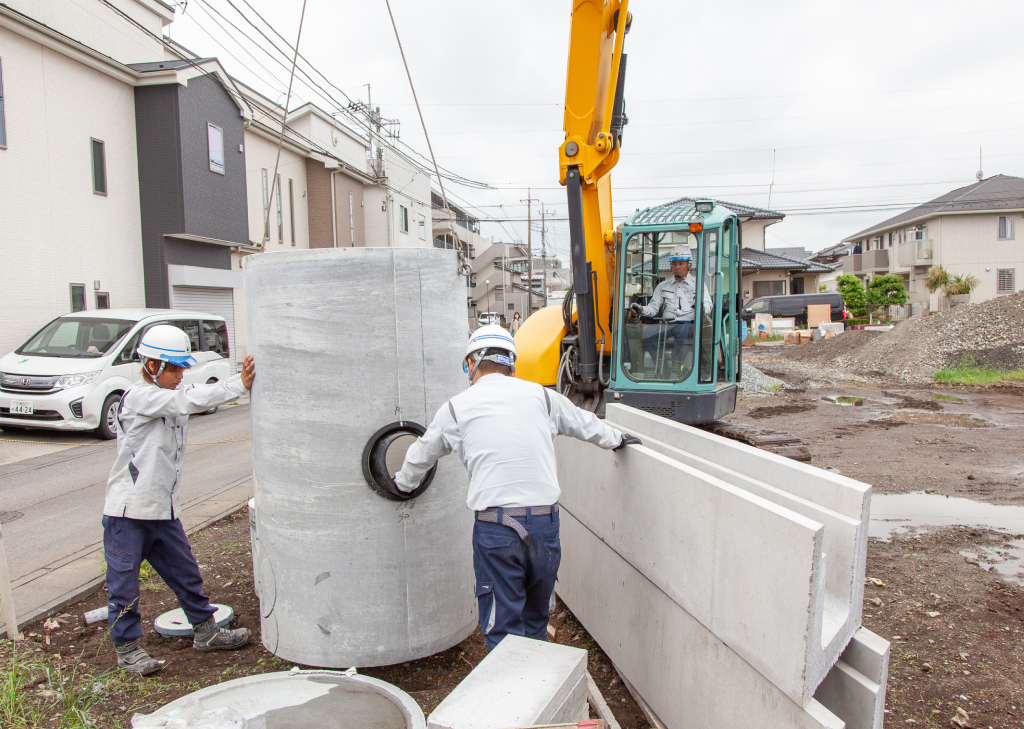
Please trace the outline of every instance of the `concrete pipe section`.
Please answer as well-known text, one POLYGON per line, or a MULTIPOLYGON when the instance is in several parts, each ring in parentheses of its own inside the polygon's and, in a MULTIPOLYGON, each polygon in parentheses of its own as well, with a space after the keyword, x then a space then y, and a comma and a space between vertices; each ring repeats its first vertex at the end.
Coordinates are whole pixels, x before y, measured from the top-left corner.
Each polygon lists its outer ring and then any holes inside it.
POLYGON ((183 697, 154 712, 154 723, 146 726, 158 726, 157 719, 165 717, 180 718, 189 712, 204 717, 244 717, 246 727, 297 727, 323 729, 425 729, 426 725, 422 711, 410 696, 393 685, 370 677, 327 671, 293 671, 270 673, 237 679, 214 685, 183 697))
POLYGON ((474 630, 476 619, 471 543, 472 515, 465 505, 468 476, 456 458, 443 459, 411 496, 398 491, 392 480, 409 445, 448 400, 468 385, 460 368, 468 333, 465 312, 465 280, 458 276, 456 254, 448 250, 348 248, 266 253, 244 260, 247 345, 259 370, 252 393, 255 539, 263 645, 288 661, 331 668, 386 665, 421 658, 458 644, 474 630))

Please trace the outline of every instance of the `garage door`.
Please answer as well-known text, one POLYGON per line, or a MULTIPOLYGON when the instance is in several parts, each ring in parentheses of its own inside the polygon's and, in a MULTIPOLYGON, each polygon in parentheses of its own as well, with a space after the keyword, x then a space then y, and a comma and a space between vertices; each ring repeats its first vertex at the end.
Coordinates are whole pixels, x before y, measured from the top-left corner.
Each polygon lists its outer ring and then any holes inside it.
POLYGON ((235 339, 233 289, 227 288, 199 287, 188 286, 172 286, 172 293, 173 299, 172 308, 176 309, 208 313, 223 317, 226 321, 229 345, 231 350, 230 360, 233 374, 237 369, 235 359, 235 339))

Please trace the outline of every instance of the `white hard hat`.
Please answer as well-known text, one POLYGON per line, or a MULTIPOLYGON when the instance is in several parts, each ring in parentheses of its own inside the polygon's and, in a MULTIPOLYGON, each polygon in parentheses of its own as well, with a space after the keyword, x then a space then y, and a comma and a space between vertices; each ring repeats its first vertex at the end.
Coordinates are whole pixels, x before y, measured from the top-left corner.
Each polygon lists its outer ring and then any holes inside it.
POLYGON ((465 357, 468 357, 475 352, 486 349, 502 349, 510 353, 511 363, 514 363, 516 356, 515 342, 511 334, 498 324, 481 326, 471 334, 467 347, 465 357))
POLYGON ((151 359, 169 363, 184 368, 190 368, 198 363, 192 355, 191 342, 187 334, 179 328, 169 325, 158 325, 148 330, 144 335, 137 349, 139 356, 144 360, 151 359))

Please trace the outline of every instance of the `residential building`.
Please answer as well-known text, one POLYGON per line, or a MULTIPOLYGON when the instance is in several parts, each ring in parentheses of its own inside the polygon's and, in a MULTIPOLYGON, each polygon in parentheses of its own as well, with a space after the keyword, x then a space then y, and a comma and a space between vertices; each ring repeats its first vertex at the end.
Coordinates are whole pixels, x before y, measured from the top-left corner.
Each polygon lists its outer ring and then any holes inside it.
POLYGON ((684 197, 665 204, 669 205, 692 204, 698 200, 711 200, 718 206, 727 208, 738 216, 741 222, 742 240, 742 247, 765 251, 765 232, 767 227, 781 221, 786 217, 784 213, 754 207, 731 202, 700 197, 684 197))
POLYGON ((852 250, 852 244, 846 243, 840 243, 826 248, 810 256, 808 260, 829 266, 834 270, 830 272, 821 274, 818 279, 819 287, 824 286, 824 290, 831 292, 837 292, 836 278, 843 274, 843 260, 852 250))
POLYGON ((812 252, 800 247, 783 247, 781 248, 765 248, 766 252, 778 255, 781 255, 801 260, 805 260, 809 258, 813 255, 812 252))
POLYGON ((742 256, 743 298, 745 302, 763 296, 793 295, 817 292, 819 287, 819 276, 830 274, 833 270, 830 266, 812 261, 780 254, 773 250, 765 251, 744 247, 741 252, 742 256))
MULTIPOLYGON (((473 273, 469 278, 468 296, 469 316, 474 319, 479 312, 499 313, 506 322, 511 321, 515 313, 519 313, 522 320, 529 316, 531 293, 529 282, 530 258, 526 246, 502 242, 496 242, 481 251, 471 263, 473 273)), ((532 295, 535 310, 539 306, 541 297, 539 291, 532 295)))
POLYGON ((0 7, 0 198, 4 203, 0 242, 5 284, 0 294, 4 321, 0 329, 0 352, 11 351, 53 317, 83 309, 144 306, 146 299, 136 136, 135 88, 144 78, 127 64, 163 58, 162 28, 173 20, 173 9, 158 0, 123 0, 116 11, 94 0, 64 0, 59 3, 41 3, 34 0, 6 0, 0 7))
POLYGON ((960 188, 845 238, 843 242, 852 246, 851 252, 842 258, 843 272, 868 280, 876 275, 891 274, 903 276, 913 313, 941 308, 940 292, 929 294, 923 282, 932 266, 943 266, 949 273, 976 276, 980 283, 970 297, 973 302, 985 301, 1000 295, 1012 293, 1024 286, 1016 277, 1018 271, 1024 273, 1024 233, 1020 229, 1024 222, 1024 178, 997 175, 960 188))
POLYGON ((480 235, 480 221, 449 201, 451 215, 445 210, 444 199, 439 192, 432 190, 431 194, 433 246, 440 248, 454 249, 456 237, 464 247, 468 259, 474 259, 477 253, 490 246, 494 241, 480 235), (452 219, 456 225, 453 230, 452 219))

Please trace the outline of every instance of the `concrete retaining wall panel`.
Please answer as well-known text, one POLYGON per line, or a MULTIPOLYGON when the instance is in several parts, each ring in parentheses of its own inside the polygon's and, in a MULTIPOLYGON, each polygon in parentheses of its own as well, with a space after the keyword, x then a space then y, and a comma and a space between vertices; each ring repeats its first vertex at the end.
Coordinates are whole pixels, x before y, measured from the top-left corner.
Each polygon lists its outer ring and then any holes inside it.
POLYGON ((574 439, 559 437, 556 444, 563 511, 567 511, 706 628, 799 705, 807 703, 821 678, 808 670, 820 648, 814 642, 820 640, 824 607, 823 525, 640 445, 620 452, 601 451, 574 439))
MULTIPOLYGON (((822 631, 810 653, 808 669, 811 684, 816 685, 834 664, 857 630, 861 620, 868 531, 866 512, 862 521, 790 492, 788 480, 774 481, 763 480, 775 473, 776 467, 767 457, 774 454, 727 441, 725 445, 739 446, 728 461, 712 461, 693 454, 693 450, 700 450, 702 440, 717 437, 696 429, 628 407, 610 405, 607 422, 623 430, 642 434, 645 446, 675 460, 823 524, 823 553, 827 555, 826 586, 822 631), (764 475, 761 479, 745 475, 733 467, 740 461, 756 461, 766 460, 764 475)), ((835 490, 851 488, 844 481, 821 469, 801 469, 804 479, 819 478, 822 490, 833 503, 844 500, 835 498, 835 490)), ((854 481, 853 496, 868 499, 870 494, 865 485, 854 481)))
POLYGON ((815 693, 815 699, 837 714, 843 717, 849 729, 883 729, 886 686, 891 643, 865 628, 860 628, 842 654, 841 658, 825 678, 815 693))
POLYGON ((247 340, 259 370, 252 393, 253 455, 263 642, 277 656, 306 665, 333 667, 386 665, 423 657, 457 644, 473 631, 476 621, 471 543, 472 515, 466 508, 467 473, 457 459, 442 459, 431 487, 413 502, 393 502, 376 495, 365 483, 360 462, 363 447, 376 430, 401 418, 427 425, 438 408, 466 386, 459 366, 466 341, 464 285, 458 277, 455 251, 434 250, 338 249, 275 252, 248 257, 244 264, 247 340))
MULTIPOLYGON (((561 516, 562 560, 557 593, 667 726, 712 729, 735 729, 739 727, 786 727, 790 729, 844 729, 844 722, 812 698, 805 707, 795 702, 606 543, 564 509, 561 516)), ((759 605, 755 598, 747 603, 753 611, 759 605)))

